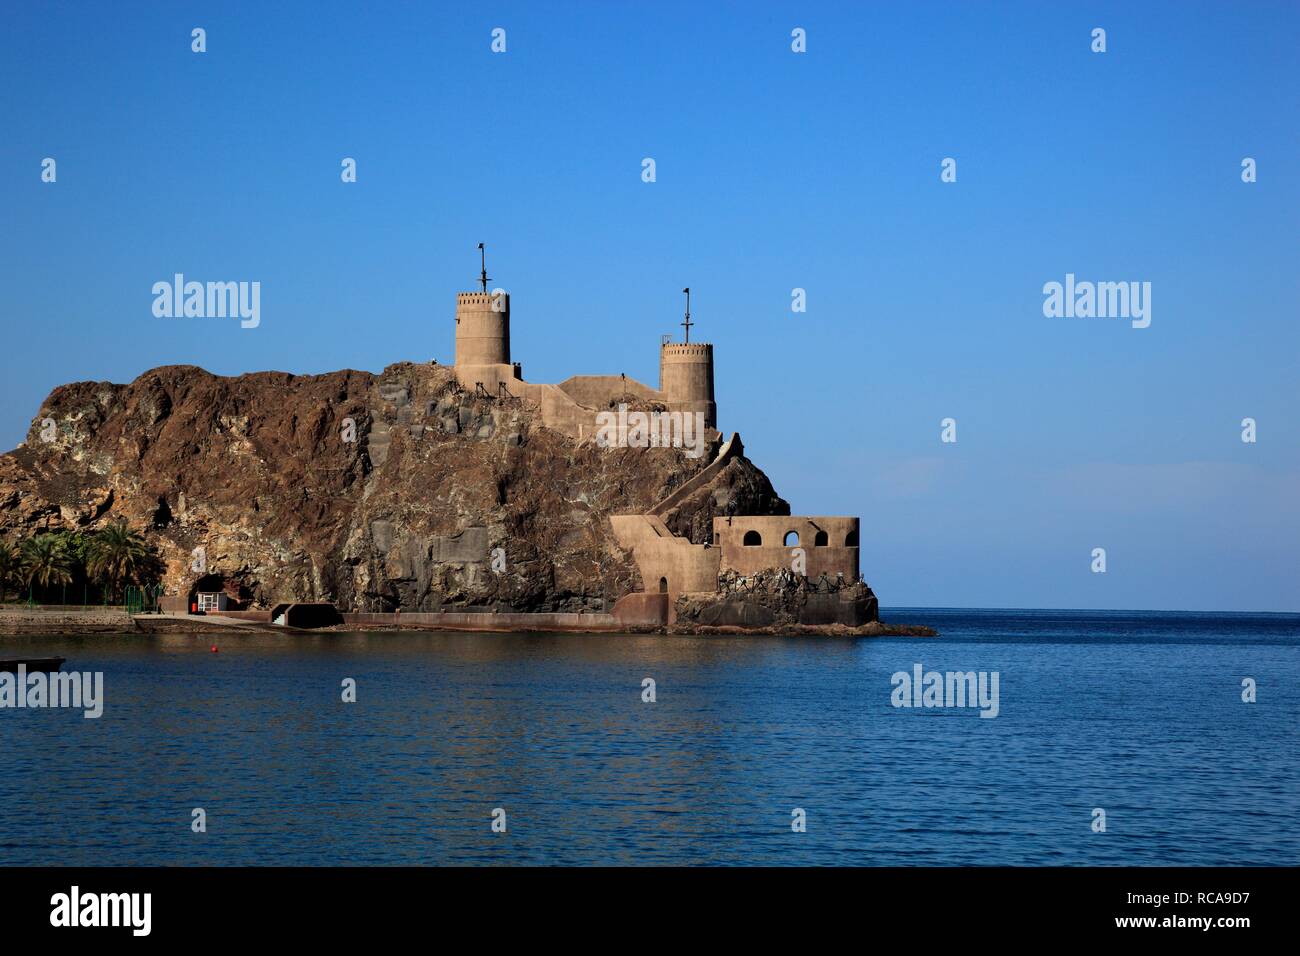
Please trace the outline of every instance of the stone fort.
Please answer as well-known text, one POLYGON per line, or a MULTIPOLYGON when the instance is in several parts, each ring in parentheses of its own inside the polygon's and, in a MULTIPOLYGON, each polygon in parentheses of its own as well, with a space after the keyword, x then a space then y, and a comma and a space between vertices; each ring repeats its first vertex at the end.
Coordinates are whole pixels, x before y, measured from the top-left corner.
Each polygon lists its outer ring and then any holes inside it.
MULTIPOLYGON (((798 557, 808 581, 856 582, 859 578, 859 521, 858 517, 739 515, 713 518, 712 541, 697 544, 670 531, 662 517, 713 479, 732 457, 744 453, 740 437, 735 431, 706 467, 644 514, 615 515, 610 518, 616 541, 631 553, 641 575, 645 593, 624 596, 614 608, 632 623, 672 623, 674 601, 682 594, 717 594, 722 578, 751 576, 761 571, 793 568, 798 557)), ((480 291, 457 293, 455 320, 455 376, 465 389, 521 399, 537 409, 543 424, 580 442, 595 441, 598 414, 618 404, 665 408, 668 412, 701 413, 711 444, 719 440, 714 384, 714 352, 712 343, 690 341, 689 290, 684 342, 663 341, 660 347, 658 389, 622 375, 576 375, 556 385, 526 382, 520 363, 512 361, 510 346, 511 299, 507 291, 487 289, 488 279, 484 268, 480 291)), ((844 613, 831 608, 811 623, 832 623, 844 613)))

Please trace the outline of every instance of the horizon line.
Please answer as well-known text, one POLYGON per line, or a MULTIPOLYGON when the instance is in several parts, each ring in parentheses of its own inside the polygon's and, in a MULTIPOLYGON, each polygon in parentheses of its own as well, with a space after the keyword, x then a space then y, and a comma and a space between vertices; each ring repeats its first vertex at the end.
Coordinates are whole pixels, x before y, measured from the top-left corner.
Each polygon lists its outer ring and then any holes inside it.
POLYGON ((1300 610, 1238 610, 1204 609, 1138 608, 1088 608, 967 606, 885 605, 881 604, 880 608, 881 612, 914 610, 921 611, 1048 611, 1066 613, 1141 613, 1245 615, 1260 614, 1300 616, 1300 610))

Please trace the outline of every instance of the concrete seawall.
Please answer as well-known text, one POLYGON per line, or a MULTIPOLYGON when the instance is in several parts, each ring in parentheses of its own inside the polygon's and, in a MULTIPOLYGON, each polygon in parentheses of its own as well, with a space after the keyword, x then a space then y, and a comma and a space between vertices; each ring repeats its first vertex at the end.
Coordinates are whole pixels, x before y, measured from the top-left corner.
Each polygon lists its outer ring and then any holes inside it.
POLYGON ((96 607, 83 608, 59 608, 31 609, 20 607, 7 607, 0 609, 0 634, 15 635, 117 634, 134 633, 137 629, 132 618, 124 609, 96 607))
POLYGON ((541 631, 606 632, 626 630, 610 613, 521 613, 411 612, 395 613, 357 612, 342 614, 345 625, 364 627, 410 627, 414 628, 494 632, 541 631))

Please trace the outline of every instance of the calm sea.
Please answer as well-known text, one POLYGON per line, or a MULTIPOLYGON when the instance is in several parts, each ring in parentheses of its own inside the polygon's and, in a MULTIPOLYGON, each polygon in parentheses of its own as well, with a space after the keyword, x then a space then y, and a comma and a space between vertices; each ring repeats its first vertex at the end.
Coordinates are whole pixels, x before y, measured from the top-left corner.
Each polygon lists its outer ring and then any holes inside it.
POLYGON ((71 669, 104 672, 106 704, 98 721, 69 710, 0 710, 0 864, 919 864, 1300 864, 1300 615, 892 609, 885 620, 932 624, 943 636, 929 639, 823 639, 399 633, 239 636, 212 636, 0 637, 0 658, 58 654, 71 669), (999 672, 999 714, 987 720, 974 708, 894 708, 891 674, 923 670, 999 672), (356 680, 357 702, 340 701, 344 678, 356 680), (1243 678, 1257 682, 1257 703, 1242 702, 1243 678), (206 811, 207 833, 191 830, 193 808, 206 811), (495 808, 505 810, 506 833, 491 832, 495 808), (642 702, 644 678, 655 680, 655 703, 642 702), (806 832, 791 831, 796 807, 806 814, 806 832), (1094 809, 1104 809, 1106 832, 1093 832, 1094 809))

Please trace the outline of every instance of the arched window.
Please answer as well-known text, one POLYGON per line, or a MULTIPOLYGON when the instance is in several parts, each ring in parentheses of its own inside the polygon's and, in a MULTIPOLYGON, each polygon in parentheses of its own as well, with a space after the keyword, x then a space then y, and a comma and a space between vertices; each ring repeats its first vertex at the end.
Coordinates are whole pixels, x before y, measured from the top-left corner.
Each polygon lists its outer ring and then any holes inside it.
POLYGON ((854 547, 858 546, 858 530, 853 530, 846 535, 845 544, 846 547, 854 547))
POLYGON ((752 530, 746 532, 743 538, 743 546, 761 546, 762 542, 761 535, 756 531, 752 530))
POLYGON ((828 546, 829 541, 827 532, 823 530, 816 531, 816 534, 814 540, 814 547, 823 547, 828 546))
POLYGON ((668 593, 668 583, 666 577, 661 577, 659 583, 659 593, 668 593))
POLYGON ((783 544, 784 547, 797 547, 799 544, 799 537, 797 532, 793 530, 787 532, 784 537, 783 544))

